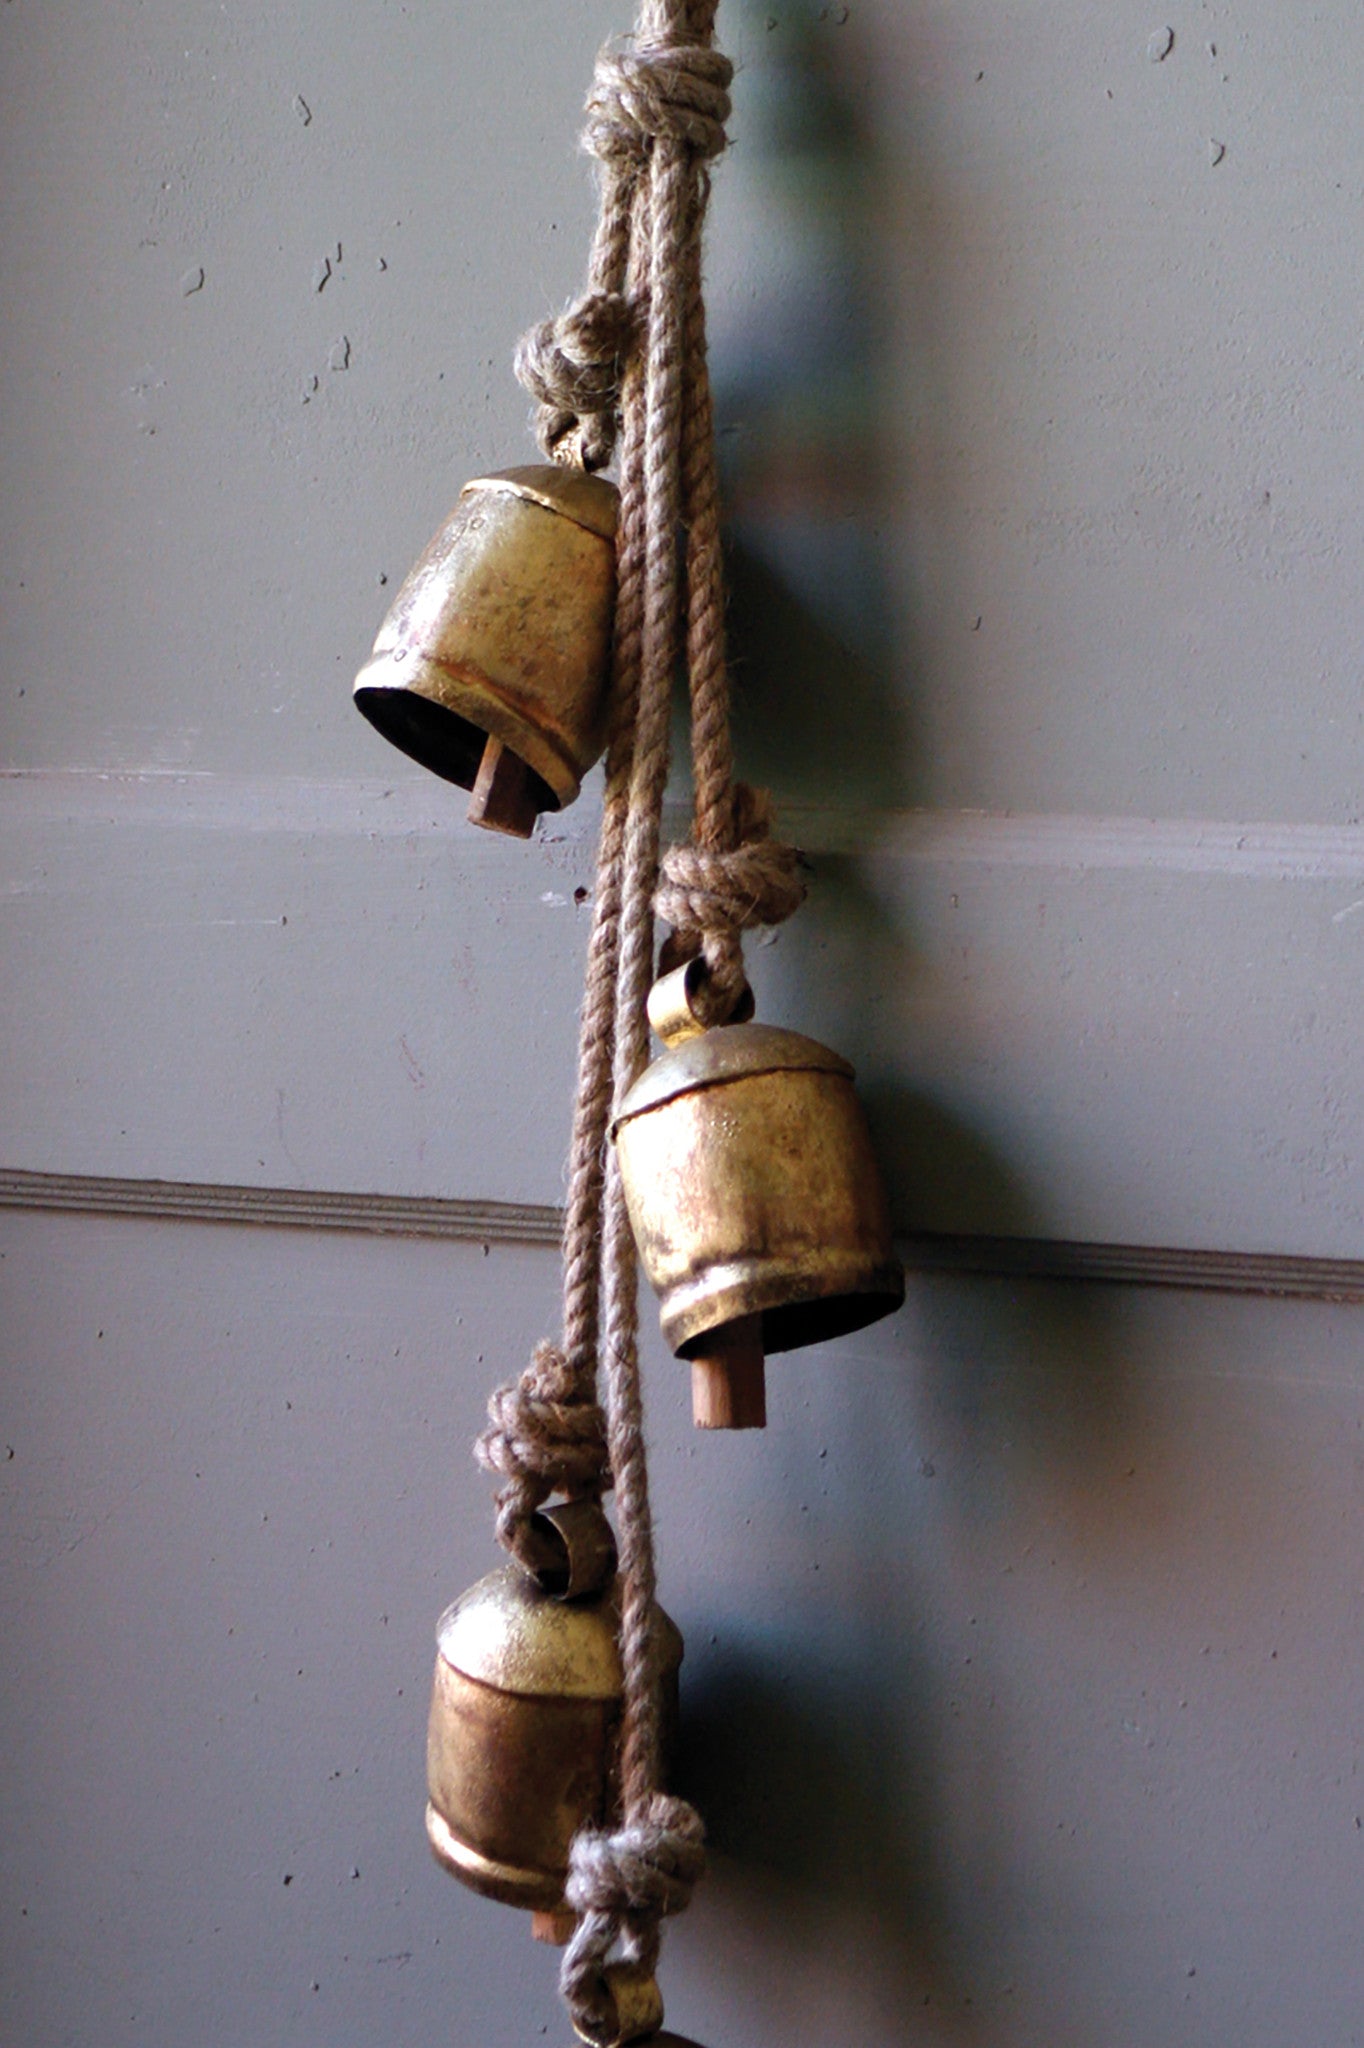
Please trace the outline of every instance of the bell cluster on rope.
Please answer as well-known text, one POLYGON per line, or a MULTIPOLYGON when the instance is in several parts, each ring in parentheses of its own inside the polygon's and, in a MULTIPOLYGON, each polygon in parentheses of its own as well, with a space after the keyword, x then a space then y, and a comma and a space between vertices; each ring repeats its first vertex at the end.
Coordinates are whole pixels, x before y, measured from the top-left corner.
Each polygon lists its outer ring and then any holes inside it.
POLYGON ((477 1459, 498 1481, 496 1536, 511 1557, 442 1615, 428 1732, 426 1833, 439 1863, 480 1894, 530 1911, 535 1936, 564 1946, 559 1986, 580 2039, 598 2048, 666 2041, 657 1973, 663 1919, 684 1909, 704 1867, 704 1828, 692 1806, 665 1790, 683 1640, 658 1603, 639 1372, 638 1266, 658 1293, 664 1340, 691 1367, 694 1419, 703 1429, 764 1426, 766 1355, 836 1338, 895 1310, 905 1292, 879 1176, 848 1063, 808 1037, 755 1020, 741 935, 790 917, 806 893, 799 855, 773 837, 768 800, 732 778, 718 486, 699 253, 713 160, 724 150, 731 66, 714 44, 715 0, 643 0, 633 36, 598 56, 583 141, 600 166, 601 207, 583 296, 521 339, 515 370, 533 398, 543 463, 476 478, 402 585, 355 685, 356 705, 386 738, 439 776, 469 789, 472 821, 525 839, 539 814, 572 802, 588 769, 605 753, 604 801, 583 1005, 564 1232, 562 1334, 492 1396, 477 1459), (674 675, 687 673, 695 799, 690 841, 660 851, 674 675), (649 1063, 650 1025, 665 1049, 649 1063))

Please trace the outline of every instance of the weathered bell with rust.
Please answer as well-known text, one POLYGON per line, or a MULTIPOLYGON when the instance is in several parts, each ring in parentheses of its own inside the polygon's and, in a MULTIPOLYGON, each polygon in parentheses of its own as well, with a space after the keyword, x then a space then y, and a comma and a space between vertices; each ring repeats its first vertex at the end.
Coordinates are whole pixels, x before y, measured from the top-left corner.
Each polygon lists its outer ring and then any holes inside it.
POLYGON ((656 985, 650 1015, 669 1047, 643 1074, 621 1105, 613 1130, 632 1227, 645 1270, 660 1299, 662 1332, 675 1354, 693 1362, 693 1417, 703 1427, 761 1426, 766 1418, 762 1355, 819 1343, 856 1330, 897 1309, 904 1297, 904 1274, 894 1254, 887 1203, 849 1063, 824 1046, 795 1032, 745 1020, 702 1031, 690 1011, 686 968, 656 985))
MULTIPOLYGON (((536 1930, 554 1939, 552 1916, 562 1912, 571 1838, 584 1823, 605 1821, 609 1812, 622 1691, 617 1582, 600 1593, 574 1599, 557 1598, 514 1562, 483 1578, 442 1615, 428 1732, 426 1828, 432 1849, 445 1868, 483 1895, 535 1912, 536 1930)), ((674 1721, 682 1636, 659 1609, 658 1630, 665 1691, 665 1726, 674 1721)))
POLYGON ((356 705, 387 739, 435 773, 474 792, 468 815, 475 822, 525 838, 539 813, 569 804, 604 744, 614 598, 617 491, 603 478, 552 464, 516 468, 473 480, 398 592, 354 688, 356 705))

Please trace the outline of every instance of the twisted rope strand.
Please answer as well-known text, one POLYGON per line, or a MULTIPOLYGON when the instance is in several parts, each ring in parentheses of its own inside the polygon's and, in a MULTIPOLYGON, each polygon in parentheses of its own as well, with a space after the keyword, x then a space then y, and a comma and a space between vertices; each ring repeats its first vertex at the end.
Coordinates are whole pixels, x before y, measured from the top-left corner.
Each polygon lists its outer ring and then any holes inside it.
POLYGON ((622 377, 633 346, 636 312, 624 289, 636 191, 650 163, 651 152, 663 139, 686 150, 689 163, 716 156, 725 148, 731 65, 703 36, 684 28, 676 40, 669 39, 676 25, 662 13, 651 41, 646 7, 633 49, 606 48, 600 53, 587 102, 583 146, 601 164, 601 203, 590 260, 588 289, 558 316, 537 323, 520 339, 514 359, 515 374, 537 403, 536 436, 547 458, 599 470, 611 460, 619 428, 622 377))
POLYGON ((661 1918, 684 1911, 705 1867, 704 1830, 695 1810, 681 1800, 657 1793, 640 1816, 611 1833, 586 1828, 575 1838, 565 1900, 580 1918, 562 1961, 560 1987, 575 2016, 589 2034, 609 2022, 609 1999, 603 1987, 602 1962, 617 1940, 626 1959, 651 1972, 657 1967, 661 1918))
MULTIPOLYGON (((616 1493, 620 1560, 620 1649, 623 1677, 620 1789, 623 1824, 613 1831, 584 1830, 571 1848, 570 1899, 582 1917, 563 1959, 560 1988, 580 2027, 599 2035, 611 2004, 604 1966, 614 1946, 651 1971, 657 1962, 662 1915, 684 1906, 703 1865, 701 1822, 688 1806, 660 1795, 661 1707, 655 1596, 655 1568, 639 1373, 636 1254, 615 1155, 607 1163, 602 1196, 601 1363, 606 1385, 607 1432, 616 1493)), ((679 611, 678 529, 682 506, 681 453, 685 394, 687 249, 701 222, 700 153, 712 147, 687 117, 658 118, 647 167, 650 197, 650 269, 643 387, 644 585, 639 694, 621 868, 615 1007, 614 1082, 618 1102, 647 1058, 646 996, 653 966, 653 894, 657 879, 661 812, 668 767, 670 698, 679 611)), ((679 53, 694 24, 682 0, 657 1, 643 10, 636 58, 679 53)), ((708 39, 713 9, 702 7, 708 39)))
POLYGON ((664 896, 679 937, 743 975, 737 932, 785 911, 762 821, 731 785, 718 507, 699 253, 711 161, 724 149, 731 65, 713 46, 715 0, 643 0, 632 44, 601 53, 588 101, 584 144, 601 164, 601 207, 584 294, 521 339, 515 368, 537 403, 539 442, 551 459, 602 468, 620 442, 621 488, 612 716, 596 892, 584 992, 564 1247, 563 1346, 541 1345, 519 1383, 496 1391, 477 1456, 499 1478, 498 1535, 518 1555, 529 1556, 529 1518, 554 1489, 593 1497, 614 1484, 618 1525, 623 1688, 618 1825, 582 1830, 573 1845, 567 1896, 580 1921, 564 1958, 560 1987, 580 2027, 601 2039, 614 2010, 604 1966, 614 1949, 652 1972, 664 1916, 684 1908, 704 1863, 702 1822, 687 1804, 660 1793, 661 1703, 654 1556, 639 1370, 637 1261, 617 1162, 606 1141, 611 1108, 642 1070, 649 1046, 645 1002, 652 973, 662 805, 668 770, 670 702, 684 589, 678 541, 686 524, 687 653, 699 750, 697 846, 666 875, 664 896), (742 849, 747 864, 716 867, 742 849))
MULTIPOLYGON (((620 509, 617 535, 617 587, 613 649, 613 714, 607 753, 604 807, 598 854, 594 908, 580 1030, 579 1076, 570 1159, 564 1242, 564 1348, 578 1384, 595 1388, 600 1307, 602 1246, 600 1219, 615 1056, 615 995, 619 950, 622 863, 629 803, 640 680, 644 592, 644 498, 642 424, 642 366, 634 362, 623 387, 627 402, 621 446, 620 509)), ((647 188, 638 194, 633 282, 647 244, 647 188)))
POLYGON ((687 663, 690 693, 694 812, 692 842, 668 850, 654 908, 674 929, 662 956, 665 969, 702 954, 709 972, 700 1003, 705 1023, 722 1023, 733 1013, 746 989, 741 931, 780 923, 798 908, 805 894, 798 852, 771 839, 770 805, 766 797, 734 784, 730 727, 730 687, 725 641, 725 605, 719 487, 702 277, 699 221, 707 203, 706 174, 701 172, 696 198, 698 225, 687 246, 685 279, 687 388, 682 445, 682 488, 687 537, 687 663))

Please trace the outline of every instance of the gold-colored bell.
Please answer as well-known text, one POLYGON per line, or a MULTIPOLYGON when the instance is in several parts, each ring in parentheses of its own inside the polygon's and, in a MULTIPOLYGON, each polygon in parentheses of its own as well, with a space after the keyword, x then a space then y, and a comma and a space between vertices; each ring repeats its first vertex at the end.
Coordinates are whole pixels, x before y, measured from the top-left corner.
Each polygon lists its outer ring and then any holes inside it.
POLYGON ((614 597, 617 491, 603 478, 552 464, 517 468, 473 480, 401 586, 354 686, 355 704, 386 738, 433 772, 473 791, 468 815, 477 824, 528 837, 538 813, 570 804, 604 743, 614 597))
MULTIPOLYGON (((596 1595, 571 1600, 553 1596, 516 1563, 485 1576, 441 1616, 428 1735, 426 1827, 431 1846, 445 1868, 481 1894, 533 1911, 539 1935, 564 1938, 569 1928, 554 1928, 551 1916, 562 1916, 570 1842, 583 1823, 605 1821, 609 1814, 622 1689, 617 1581, 596 1595)), ((682 1636, 660 1608, 657 1613, 665 1729, 675 1724, 682 1636)))
POLYGON ((668 1048, 644 1073, 623 1101, 613 1129, 630 1217, 644 1269, 660 1298, 663 1334, 676 1355, 693 1362, 693 1418, 702 1427, 761 1427, 765 1420, 763 1356, 852 1333, 901 1306, 904 1274, 894 1254, 887 1203, 849 1064, 825 1046, 791 1031, 743 1020, 703 1031, 689 1000, 696 961, 657 984, 650 1001, 650 1017, 668 1048))

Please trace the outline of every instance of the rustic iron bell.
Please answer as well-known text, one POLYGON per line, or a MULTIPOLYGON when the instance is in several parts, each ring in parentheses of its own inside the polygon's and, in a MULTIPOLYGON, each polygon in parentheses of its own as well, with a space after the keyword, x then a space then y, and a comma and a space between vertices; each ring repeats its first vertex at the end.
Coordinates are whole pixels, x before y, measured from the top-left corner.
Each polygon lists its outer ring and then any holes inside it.
MULTIPOLYGON (((562 1923, 570 1842, 581 1825, 609 1818, 622 1688, 617 1581, 595 1595, 565 1600, 550 1593, 517 1564, 509 1564, 479 1581, 441 1616, 428 1735, 426 1827, 434 1854, 447 1870, 484 1895, 533 1911, 537 1936, 565 1939, 573 1922, 562 1923)), ((674 1725, 682 1638, 661 1608, 657 1611, 665 1730, 674 1725)))
POLYGON ((661 1300, 662 1332, 675 1354, 693 1362, 693 1418, 702 1427, 761 1427, 766 1419, 762 1356, 846 1335, 899 1308, 904 1296, 904 1274, 894 1254, 887 1203, 848 1062, 802 1034, 746 1020, 702 1030, 692 1002, 698 961, 658 982, 650 999, 650 1018, 668 1048, 643 1074, 621 1104, 613 1130, 630 1217, 644 1269, 661 1300))
POLYGON ((355 684, 355 704, 388 740, 435 773, 473 791, 468 815, 475 822, 525 838, 539 813, 570 803, 604 743, 614 597, 617 491, 603 478, 552 464, 517 468, 473 480, 402 584, 355 684))

